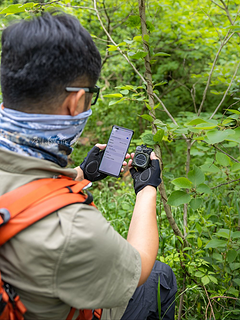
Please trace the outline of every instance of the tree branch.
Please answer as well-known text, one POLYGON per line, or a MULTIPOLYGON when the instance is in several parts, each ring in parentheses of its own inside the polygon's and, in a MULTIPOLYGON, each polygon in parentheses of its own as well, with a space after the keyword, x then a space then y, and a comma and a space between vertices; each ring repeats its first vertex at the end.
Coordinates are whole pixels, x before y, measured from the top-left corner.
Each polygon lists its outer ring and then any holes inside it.
MULTIPOLYGON (((186 169, 186 176, 188 176, 188 173, 190 169, 190 165, 191 155, 190 153, 192 144, 190 139, 189 139, 185 142, 187 142, 187 152, 186 169)), ((185 239, 187 235, 187 221, 188 215, 187 217, 188 209, 188 204, 185 203, 184 206, 183 221, 184 231, 184 235, 185 239)), ((186 191, 189 192, 188 188, 186 191)))
MULTIPOLYGON (((139 13, 141 21, 142 37, 144 50, 147 54, 144 59, 145 63, 146 76, 147 86, 147 91, 149 99, 149 104, 151 108, 150 114, 155 120, 154 100, 153 87, 152 78, 152 74, 150 60, 149 48, 148 44, 145 40, 145 35, 148 35, 146 23, 145 8, 145 0, 138 0, 139 8, 139 13)), ((166 213, 169 223, 173 230, 176 235, 181 237, 185 242, 185 239, 177 225, 175 221, 171 211, 171 207, 167 203, 167 198, 166 191, 164 186, 163 179, 161 185, 160 183, 159 189, 163 203, 164 209, 166 213)), ((155 151, 157 156, 160 160, 160 165, 162 170, 163 165, 162 160, 162 151, 158 143, 155 147, 155 151)), ((157 131, 157 126, 152 122, 152 131, 154 135, 157 131)), ((161 103, 161 99, 157 99, 160 103, 161 103)))
POLYGON ((211 188, 211 190, 215 189, 224 185, 226 185, 230 184, 234 182, 240 181, 240 177, 239 179, 234 180, 224 183, 221 184, 217 186, 211 188))
POLYGON ((217 107, 211 116, 210 119, 214 118, 213 117, 219 109, 224 101, 228 93, 228 92, 230 89, 235 78, 240 65, 240 61, 237 65, 236 69, 229 85, 222 99, 217 107))
MULTIPOLYGON (((232 156, 227 153, 215 145, 212 145, 213 147, 222 153, 226 155, 235 162, 240 163, 239 161, 232 156)), ((206 143, 205 140, 204 142, 206 143)))
POLYGON ((234 33, 233 32, 229 38, 229 35, 230 31, 228 31, 227 34, 222 42, 218 51, 216 55, 210 72, 206 86, 203 94, 203 98, 200 106, 198 112, 198 116, 199 116, 202 110, 203 106, 204 103, 206 98, 207 92, 209 88, 211 80, 212 75, 217 61, 221 51, 224 46, 229 40, 234 33))
MULTIPOLYGON (((101 19, 97 6, 96 0, 93 0, 94 8, 95 11, 97 15, 99 21, 104 31, 113 45, 117 47, 117 49, 120 53, 131 66, 135 72, 140 78, 143 82, 143 83, 147 84, 147 82, 146 80, 136 68, 134 65, 124 53, 121 49, 122 48, 118 47, 114 40, 113 40, 111 36, 106 29, 101 19)), ((175 120, 162 101, 154 92, 153 95, 159 102, 162 106, 164 110, 172 121, 173 121, 173 123, 177 125, 176 121, 175 120)))
POLYGON ((209 297, 208 293, 205 286, 203 285, 207 298, 209 302, 208 303, 205 314, 205 319, 207 320, 207 315, 209 304, 211 309, 211 313, 213 316, 214 320, 216 320, 213 309, 210 298, 209 297))
POLYGON ((210 1, 213 3, 223 10, 225 10, 224 7, 221 6, 213 0, 210 1))
MULTIPOLYGON (((223 10, 224 10, 226 14, 228 19, 232 26, 235 24, 237 18, 239 13, 240 8, 239 6, 238 12, 233 22, 229 12, 228 7, 225 3, 224 1, 220 0, 223 5, 223 7, 216 3, 216 2, 212 0, 210 1, 219 7, 223 10)), ((240 38, 240 34, 238 31, 237 33, 240 38)))

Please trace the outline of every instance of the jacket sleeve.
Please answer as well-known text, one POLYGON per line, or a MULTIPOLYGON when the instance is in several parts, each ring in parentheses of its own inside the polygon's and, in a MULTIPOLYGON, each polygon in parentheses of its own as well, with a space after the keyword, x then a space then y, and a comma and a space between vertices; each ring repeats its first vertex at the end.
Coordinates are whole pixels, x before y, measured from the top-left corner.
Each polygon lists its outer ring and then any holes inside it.
MULTIPOLYGON (((138 284, 141 272, 141 261, 140 256, 136 249, 131 246, 124 238, 120 236, 106 220, 99 211, 92 207, 85 205, 79 205, 75 204, 70 206, 75 213, 72 215, 72 220, 70 226, 67 231, 67 235, 65 243, 56 266, 56 282, 55 294, 63 301, 71 306, 79 309, 83 308, 87 309, 100 308, 113 308, 127 304, 134 292, 138 284)), ((65 219, 59 213, 63 224, 65 219)))

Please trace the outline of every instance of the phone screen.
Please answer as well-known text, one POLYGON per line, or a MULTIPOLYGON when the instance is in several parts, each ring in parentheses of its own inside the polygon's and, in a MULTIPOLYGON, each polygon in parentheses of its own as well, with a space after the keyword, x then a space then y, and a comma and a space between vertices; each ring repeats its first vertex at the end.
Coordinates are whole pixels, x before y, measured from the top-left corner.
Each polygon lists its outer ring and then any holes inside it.
POLYGON ((114 125, 105 150, 99 169, 99 171, 115 177, 119 176, 125 156, 127 152, 133 134, 132 130, 117 126, 114 125))

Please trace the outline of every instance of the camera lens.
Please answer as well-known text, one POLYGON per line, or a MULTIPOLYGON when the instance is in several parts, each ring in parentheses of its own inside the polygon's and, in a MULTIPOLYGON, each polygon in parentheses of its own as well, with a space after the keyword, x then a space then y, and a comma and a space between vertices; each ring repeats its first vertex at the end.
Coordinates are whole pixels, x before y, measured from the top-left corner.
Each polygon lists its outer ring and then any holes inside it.
POLYGON ((143 166, 146 162, 147 161, 147 157, 143 154, 140 154, 136 155, 135 159, 135 163, 139 166, 143 166))

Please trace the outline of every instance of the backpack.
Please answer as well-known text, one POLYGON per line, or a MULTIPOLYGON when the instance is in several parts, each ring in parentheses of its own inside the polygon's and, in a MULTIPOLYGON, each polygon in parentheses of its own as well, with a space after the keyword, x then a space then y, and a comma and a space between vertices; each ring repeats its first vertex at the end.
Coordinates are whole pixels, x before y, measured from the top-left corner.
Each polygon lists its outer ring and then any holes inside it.
MULTIPOLYGON (((85 180, 79 182, 65 176, 59 176, 56 178, 46 178, 33 181, 5 194, 0 197, 0 247, 18 233, 34 223, 55 211, 70 204, 79 203, 94 206, 92 194, 86 190, 87 196, 82 191, 91 181, 85 180)), ((14 290, 10 285, 2 280, 0 271, 0 320, 24 320, 24 314, 27 310, 14 290)), ((84 309, 79 311, 79 314, 76 320, 88 320, 101 319, 102 309, 98 309, 92 310, 84 309)), ((71 308, 70 312, 66 320, 71 320, 76 310, 75 308, 71 308)))

